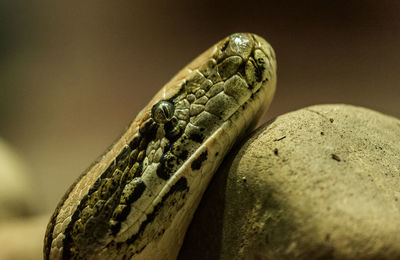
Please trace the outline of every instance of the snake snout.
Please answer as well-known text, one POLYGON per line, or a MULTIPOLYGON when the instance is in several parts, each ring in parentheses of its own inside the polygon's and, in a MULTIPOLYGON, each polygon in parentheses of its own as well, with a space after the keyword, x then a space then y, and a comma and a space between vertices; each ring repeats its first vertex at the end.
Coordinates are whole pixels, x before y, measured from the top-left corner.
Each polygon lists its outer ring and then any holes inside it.
POLYGON ((228 39, 226 47, 226 52, 227 56, 240 56, 243 60, 247 60, 251 53, 253 49, 254 45, 254 40, 251 36, 251 34, 243 33, 235 33, 228 37, 228 39))
POLYGON ((254 46, 251 53, 248 58, 245 65, 244 70, 245 77, 249 87, 254 94, 262 85, 262 84, 276 77, 276 68, 275 55, 273 50, 269 43, 262 38, 254 34, 250 34, 253 41, 254 46))
POLYGON ((275 78, 276 74, 276 68, 275 55, 273 50, 269 43, 261 37, 257 35, 249 33, 235 33, 226 38, 221 47, 219 57, 218 71, 222 80, 227 80, 235 74, 239 75, 244 80, 247 85, 247 89, 254 93, 267 81, 275 78))

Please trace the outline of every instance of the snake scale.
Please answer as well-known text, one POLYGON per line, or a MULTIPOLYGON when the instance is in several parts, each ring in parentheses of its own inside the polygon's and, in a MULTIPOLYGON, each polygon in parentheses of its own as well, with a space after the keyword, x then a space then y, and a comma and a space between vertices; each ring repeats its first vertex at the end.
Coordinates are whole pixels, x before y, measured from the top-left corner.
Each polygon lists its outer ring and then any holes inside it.
POLYGON ((163 87, 137 116, 125 132, 100 159, 78 178, 65 194, 59 203, 48 224, 44 244, 44 259, 175 259, 183 242, 186 230, 210 180, 225 156, 236 141, 242 136, 248 133, 271 102, 275 91, 276 81, 276 61, 273 49, 264 39, 254 34, 246 33, 235 33, 217 43, 185 67, 163 87))

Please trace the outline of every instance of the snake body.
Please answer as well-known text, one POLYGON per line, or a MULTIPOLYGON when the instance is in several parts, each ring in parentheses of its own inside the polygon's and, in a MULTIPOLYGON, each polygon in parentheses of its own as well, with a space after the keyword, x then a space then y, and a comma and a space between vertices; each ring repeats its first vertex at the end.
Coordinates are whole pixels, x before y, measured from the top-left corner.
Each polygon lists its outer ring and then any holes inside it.
POLYGON ((276 82, 276 62, 273 49, 265 40, 255 34, 239 33, 230 36, 217 43, 189 64, 161 89, 144 109, 140 112, 124 134, 105 154, 77 179, 60 201, 48 224, 44 244, 44 259, 175 259, 183 242, 184 235, 203 193, 222 160, 237 139, 250 129, 270 103, 274 95, 276 82))

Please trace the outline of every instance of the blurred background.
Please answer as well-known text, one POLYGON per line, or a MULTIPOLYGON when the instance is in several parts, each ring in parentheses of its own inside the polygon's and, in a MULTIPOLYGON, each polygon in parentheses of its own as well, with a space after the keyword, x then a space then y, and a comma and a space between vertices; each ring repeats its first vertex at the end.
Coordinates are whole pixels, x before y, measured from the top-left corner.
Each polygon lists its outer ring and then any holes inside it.
POLYGON ((400 118, 400 2, 395 0, 335 1, 213 1, 209 0, 189 1, 104 1, 1 0, 0 8, 0 135, 21 159, 25 166, 34 191, 28 200, 36 205, 35 210, 48 217, 67 188, 80 173, 111 144, 148 101, 175 73, 203 51, 222 38, 234 32, 254 32, 266 38, 276 50, 278 64, 278 85, 275 98, 268 113, 262 118, 262 122, 281 114, 310 105, 325 103, 345 103, 367 107, 400 118))

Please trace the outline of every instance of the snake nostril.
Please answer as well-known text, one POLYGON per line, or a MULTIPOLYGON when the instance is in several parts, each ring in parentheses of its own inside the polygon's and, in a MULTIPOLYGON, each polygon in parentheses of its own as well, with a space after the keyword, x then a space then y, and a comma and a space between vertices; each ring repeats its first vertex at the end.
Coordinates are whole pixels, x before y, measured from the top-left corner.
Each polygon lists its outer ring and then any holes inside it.
POLYGON ((226 41, 222 47, 221 48, 222 53, 223 52, 227 49, 229 42, 230 41, 226 41))

